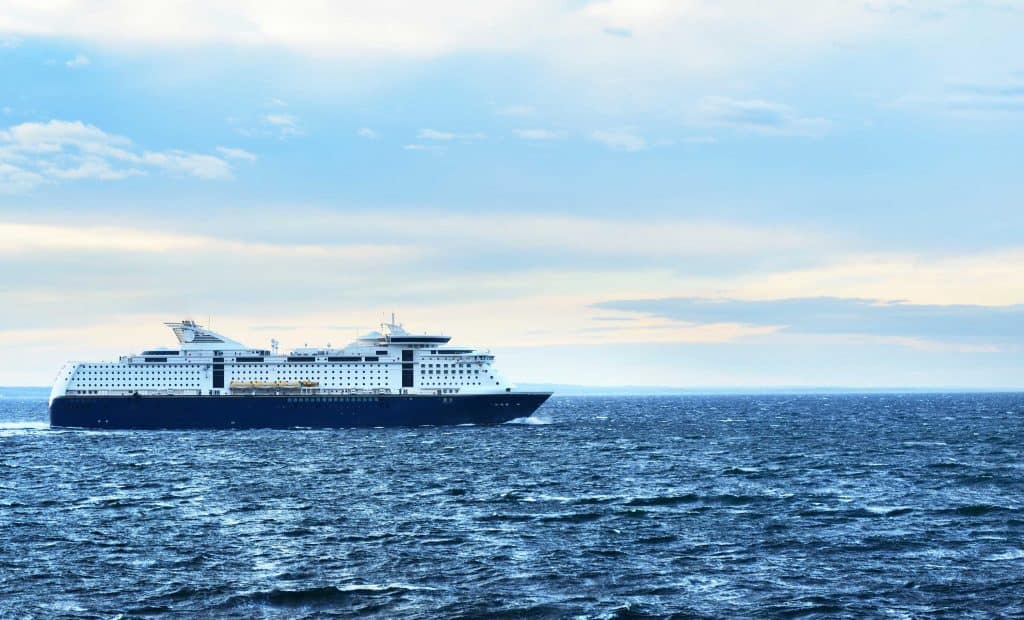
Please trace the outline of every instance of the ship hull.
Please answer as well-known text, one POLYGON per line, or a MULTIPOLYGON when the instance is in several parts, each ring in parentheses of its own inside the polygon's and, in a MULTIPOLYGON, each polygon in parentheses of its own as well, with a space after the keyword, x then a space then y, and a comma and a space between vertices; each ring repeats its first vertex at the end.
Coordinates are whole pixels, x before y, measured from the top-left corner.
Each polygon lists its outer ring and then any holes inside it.
POLYGON ((353 395, 293 396, 279 395, 183 396, 148 395, 144 396, 61 396, 51 401, 49 413, 51 427, 119 429, 201 429, 302 428, 403 427, 433 425, 496 424, 530 416, 551 394, 534 392, 460 395, 353 395))

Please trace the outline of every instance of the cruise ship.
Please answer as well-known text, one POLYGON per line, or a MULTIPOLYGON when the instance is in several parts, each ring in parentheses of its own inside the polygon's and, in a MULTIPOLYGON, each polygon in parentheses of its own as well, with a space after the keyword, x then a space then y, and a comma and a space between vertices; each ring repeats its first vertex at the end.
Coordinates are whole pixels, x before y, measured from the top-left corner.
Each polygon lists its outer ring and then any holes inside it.
POLYGON ((49 396, 50 426, 116 429, 336 428, 476 424, 496 424, 530 416, 552 393, 520 391, 505 380, 494 367, 494 357, 488 350, 448 347, 450 336, 409 333, 393 320, 342 348, 304 347, 279 355, 274 339, 271 350, 250 348, 190 320, 166 323, 177 339, 179 346, 152 349, 111 362, 68 362, 61 368, 49 396))

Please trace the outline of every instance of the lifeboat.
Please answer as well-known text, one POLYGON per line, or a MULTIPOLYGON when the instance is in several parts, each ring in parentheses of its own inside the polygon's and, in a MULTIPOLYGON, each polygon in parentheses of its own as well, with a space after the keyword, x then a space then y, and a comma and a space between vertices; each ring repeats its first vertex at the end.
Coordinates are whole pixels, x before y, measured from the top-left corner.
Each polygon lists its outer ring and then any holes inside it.
POLYGON ((233 381, 229 384, 232 389, 263 389, 284 388, 319 387, 319 382, 315 381, 304 381, 275 381, 271 382, 263 381, 233 381))

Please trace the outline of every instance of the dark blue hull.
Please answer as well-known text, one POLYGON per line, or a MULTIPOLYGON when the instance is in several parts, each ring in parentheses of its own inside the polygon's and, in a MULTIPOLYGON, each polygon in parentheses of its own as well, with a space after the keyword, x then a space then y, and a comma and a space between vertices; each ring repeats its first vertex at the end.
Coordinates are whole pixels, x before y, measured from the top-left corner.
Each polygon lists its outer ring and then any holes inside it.
POLYGON ((497 394, 440 396, 436 395, 241 396, 65 396, 54 399, 50 406, 50 424, 54 427, 69 427, 115 429, 222 429, 311 427, 316 428, 376 427, 475 424, 496 424, 529 416, 549 397, 551 393, 505 393, 497 394))

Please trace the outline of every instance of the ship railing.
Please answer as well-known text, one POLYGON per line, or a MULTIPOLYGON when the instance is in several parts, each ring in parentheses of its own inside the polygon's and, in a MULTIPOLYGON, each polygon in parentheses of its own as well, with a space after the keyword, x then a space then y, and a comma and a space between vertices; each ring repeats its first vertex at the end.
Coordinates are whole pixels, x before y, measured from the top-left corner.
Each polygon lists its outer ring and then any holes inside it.
POLYGON ((345 395, 349 394, 358 395, 374 395, 391 394, 392 390, 388 388, 375 388, 369 389, 347 388, 310 388, 307 393, 319 395, 345 395))
POLYGON ((259 395, 263 396, 274 395, 304 395, 309 396, 332 395, 386 395, 394 393, 391 389, 387 388, 358 389, 354 388, 330 388, 287 386, 277 386, 271 385, 258 387, 233 385, 228 393, 232 395, 259 395))

